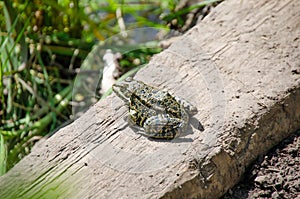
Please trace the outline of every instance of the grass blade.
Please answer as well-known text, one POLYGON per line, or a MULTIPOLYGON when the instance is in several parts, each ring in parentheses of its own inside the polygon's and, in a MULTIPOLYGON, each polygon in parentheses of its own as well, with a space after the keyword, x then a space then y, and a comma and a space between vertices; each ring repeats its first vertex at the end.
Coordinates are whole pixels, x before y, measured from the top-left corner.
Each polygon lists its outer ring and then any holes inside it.
POLYGON ((4 138, 2 134, 0 134, 0 176, 6 173, 6 157, 7 153, 6 146, 4 138))

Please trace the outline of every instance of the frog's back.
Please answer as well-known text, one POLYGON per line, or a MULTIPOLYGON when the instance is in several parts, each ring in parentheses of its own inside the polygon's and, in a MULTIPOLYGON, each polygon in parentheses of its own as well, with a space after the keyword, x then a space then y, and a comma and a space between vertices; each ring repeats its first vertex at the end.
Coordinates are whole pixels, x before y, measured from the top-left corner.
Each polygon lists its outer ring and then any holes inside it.
POLYGON ((157 106, 164 108, 162 107, 163 101, 164 99, 167 94, 167 92, 165 92, 156 88, 145 84, 141 82, 139 82, 140 85, 143 84, 143 86, 137 87, 136 88, 134 92, 137 98, 144 104, 150 108, 151 107, 159 107, 157 106))

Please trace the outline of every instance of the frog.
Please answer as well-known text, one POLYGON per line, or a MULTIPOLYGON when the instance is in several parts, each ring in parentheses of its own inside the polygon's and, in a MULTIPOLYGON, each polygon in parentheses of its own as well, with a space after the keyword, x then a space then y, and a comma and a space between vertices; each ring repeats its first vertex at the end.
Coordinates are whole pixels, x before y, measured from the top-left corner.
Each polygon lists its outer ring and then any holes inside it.
POLYGON ((141 81, 135 79, 131 77, 128 77, 123 81, 115 83, 112 87, 113 92, 122 100, 124 101, 129 110, 129 123, 136 125, 143 135, 151 138, 164 139, 173 139, 179 137, 187 128, 191 116, 195 115, 198 111, 196 107, 186 100, 177 96, 173 95, 168 92, 155 87, 148 85, 141 81))

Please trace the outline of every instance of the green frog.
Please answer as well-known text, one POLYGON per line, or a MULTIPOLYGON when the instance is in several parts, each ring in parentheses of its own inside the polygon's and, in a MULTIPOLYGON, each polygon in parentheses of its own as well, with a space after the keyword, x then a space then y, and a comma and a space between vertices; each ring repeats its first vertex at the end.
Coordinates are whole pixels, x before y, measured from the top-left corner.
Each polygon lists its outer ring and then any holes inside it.
POLYGON ((113 90, 119 98, 120 97, 129 108, 129 121, 134 124, 138 125, 146 133, 141 133, 147 136, 153 138, 168 139, 172 139, 179 136, 183 132, 185 131, 188 125, 190 115, 195 115, 197 112, 197 108, 185 100, 176 96, 171 95, 167 92, 146 84, 141 81, 135 80, 130 76, 123 81, 113 85, 113 90))

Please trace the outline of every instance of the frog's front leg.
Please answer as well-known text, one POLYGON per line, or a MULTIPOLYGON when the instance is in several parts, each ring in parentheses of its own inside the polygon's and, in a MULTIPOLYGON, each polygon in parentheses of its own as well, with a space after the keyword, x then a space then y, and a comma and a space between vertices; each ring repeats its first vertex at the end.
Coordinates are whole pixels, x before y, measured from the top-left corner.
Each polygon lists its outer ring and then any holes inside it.
POLYGON ((143 127, 145 132, 147 136, 155 138, 172 139, 179 136, 186 128, 187 124, 184 120, 170 116, 169 114, 158 114, 158 115, 150 117, 144 122, 143 127))

